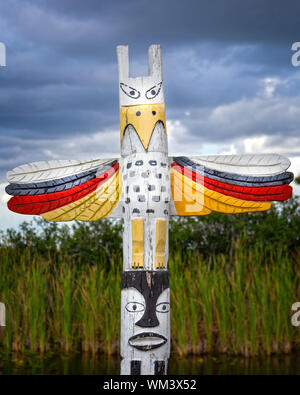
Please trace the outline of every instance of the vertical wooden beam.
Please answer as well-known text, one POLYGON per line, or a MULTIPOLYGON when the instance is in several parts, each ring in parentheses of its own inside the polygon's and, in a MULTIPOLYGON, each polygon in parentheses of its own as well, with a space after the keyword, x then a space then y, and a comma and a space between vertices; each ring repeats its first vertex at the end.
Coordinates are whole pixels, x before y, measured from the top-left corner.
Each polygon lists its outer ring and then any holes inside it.
POLYGON ((0 326, 5 327, 6 325, 6 313, 5 304, 1 302, 0 303, 0 326))
POLYGON ((165 251, 166 243, 167 225, 167 221, 165 220, 158 219, 156 223, 156 238, 155 259, 155 269, 163 269, 165 266, 165 251))
POLYGON ((0 342, 3 342, 5 336, 6 318, 6 313, 5 304, 0 302, 0 342))
POLYGON ((133 219, 131 223, 132 233, 132 267, 135 269, 140 269, 144 267, 144 219, 133 219))

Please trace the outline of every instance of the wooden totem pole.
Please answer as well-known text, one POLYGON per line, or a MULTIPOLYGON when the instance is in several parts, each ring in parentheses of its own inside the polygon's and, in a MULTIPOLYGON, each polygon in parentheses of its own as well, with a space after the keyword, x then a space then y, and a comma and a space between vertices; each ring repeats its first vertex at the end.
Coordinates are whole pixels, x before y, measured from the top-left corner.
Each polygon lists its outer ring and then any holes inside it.
POLYGON ((145 77, 129 78, 128 46, 119 46, 117 50, 119 66, 119 77, 120 117, 122 168, 124 200, 123 210, 124 226, 123 249, 123 268, 121 302, 121 353, 122 357, 121 372, 125 374, 165 374, 167 367, 167 363, 170 351, 170 310, 169 273, 167 269, 168 251, 168 226, 170 195, 170 176, 163 90, 161 51, 159 46, 153 45, 149 48, 149 75, 145 77))
POLYGON ((192 157, 169 157, 167 139, 160 45, 152 45, 149 49, 149 76, 130 78, 129 73, 128 46, 118 46, 121 144, 121 157, 112 159, 74 160, 60 160, 32 163, 18 167, 7 173, 9 184, 6 189, 7 193, 14 196, 8 202, 9 209, 22 214, 38 214, 50 221, 68 221, 73 220, 92 221, 107 217, 123 218, 124 223, 123 244, 123 266, 121 300, 121 374, 166 374, 170 348, 170 304, 169 273, 167 269, 168 253, 168 228, 169 216, 194 216, 207 215, 214 211, 226 213, 241 213, 268 210, 274 200, 280 201, 288 199, 292 193, 292 188, 288 185, 293 179, 293 174, 286 171, 290 164, 289 160, 276 154, 196 156, 192 157))

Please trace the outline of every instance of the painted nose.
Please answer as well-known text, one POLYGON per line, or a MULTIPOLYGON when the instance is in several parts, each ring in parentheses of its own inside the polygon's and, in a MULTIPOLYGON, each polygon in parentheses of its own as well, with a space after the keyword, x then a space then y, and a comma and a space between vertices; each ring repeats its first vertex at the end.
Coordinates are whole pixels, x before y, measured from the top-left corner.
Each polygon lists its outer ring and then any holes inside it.
POLYGON ((159 326, 159 322, 156 315, 155 308, 155 306, 153 310, 153 308, 146 308, 146 310, 144 314, 141 319, 137 322, 136 321, 136 325, 140 327, 147 328, 159 326))

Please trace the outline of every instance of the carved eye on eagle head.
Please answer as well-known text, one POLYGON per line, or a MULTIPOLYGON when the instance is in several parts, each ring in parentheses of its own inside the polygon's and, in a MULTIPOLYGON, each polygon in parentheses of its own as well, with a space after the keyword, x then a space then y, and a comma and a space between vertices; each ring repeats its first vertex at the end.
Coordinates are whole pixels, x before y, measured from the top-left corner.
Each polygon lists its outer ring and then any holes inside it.
POLYGON ((149 99, 150 100, 155 98, 160 92, 162 84, 162 82, 160 82, 160 83, 154 86, 147 90, 145 95, 147 99, 149 99))
POLYGON ((131 98, 136 99, 138 99, 140 96, 140 92, 138 90, 123 83, 120 83, 120 87, 123 92, 128 96, 131 98))

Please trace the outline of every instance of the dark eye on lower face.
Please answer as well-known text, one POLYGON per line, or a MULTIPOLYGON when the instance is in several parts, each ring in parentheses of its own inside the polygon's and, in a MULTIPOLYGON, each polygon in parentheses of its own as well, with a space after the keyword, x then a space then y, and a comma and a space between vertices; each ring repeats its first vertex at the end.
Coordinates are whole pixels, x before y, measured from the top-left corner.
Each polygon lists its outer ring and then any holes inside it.
POLYGON ((120 87, 123 92, 128 96, 134 99, 136 99, 140 97, 140 92, 134 88, 131 87, 123 83, 120 83, 120 87))
POLYGON ((156 312, 162 313, 166 313, 169 312, 170 308, 170 304, 167 302, 163 302, 156 305, 156 312))
POLYGON ((161 89, 162 83, 161 81, 160 83, 152 87, 148 90, 147 90, 145 95, 147 99, 154 99, 159 93, 161 89))
POLYGON ((143 309, 145 309, 143 304, 138 302, 129 302, 125 307, 128 312, 141 312, 145 310, 143 309))

